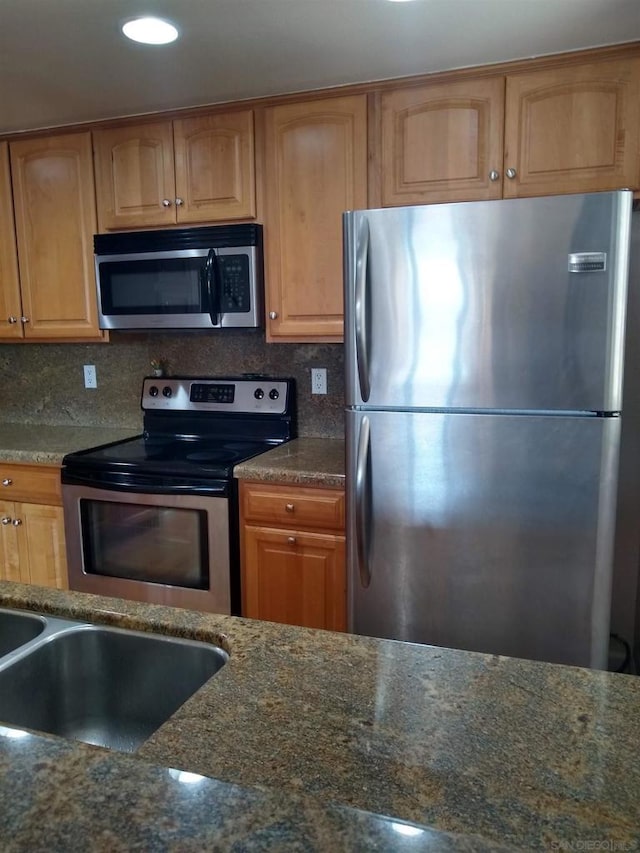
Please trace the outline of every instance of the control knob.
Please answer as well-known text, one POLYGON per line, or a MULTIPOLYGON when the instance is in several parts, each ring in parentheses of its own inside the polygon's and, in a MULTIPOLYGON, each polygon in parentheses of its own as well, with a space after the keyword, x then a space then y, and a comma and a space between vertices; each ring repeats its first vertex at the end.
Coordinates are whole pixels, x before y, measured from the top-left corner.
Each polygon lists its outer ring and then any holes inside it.
POLYGON ((279 397, 279 391, 275 388, 274 388, 270 390, 269 394, 269 398, 272 400, 277 400, 279 397))
POLYGON ((162 393, 164 397, 169 398, 172 396, 172 390, 170 386, 166 386, 162 388, 162 393))
POLYGON ((157 397, 159 392, 159 390, 157 386, 154 385, 149 388, 149 395, 152 397, 157 397))
POLYGON ((264 395, 264 390, 261 388, 257 388, 254 392, 254 397, 258 400, 259 400, 263 399, 264 395))

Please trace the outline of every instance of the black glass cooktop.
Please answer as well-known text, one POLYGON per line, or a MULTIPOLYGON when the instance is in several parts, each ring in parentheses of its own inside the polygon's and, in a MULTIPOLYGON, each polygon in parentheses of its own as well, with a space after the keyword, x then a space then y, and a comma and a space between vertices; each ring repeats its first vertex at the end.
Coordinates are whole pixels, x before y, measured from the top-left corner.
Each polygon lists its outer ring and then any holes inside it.
POLYGON ((144 474, 183 474, 189 476, 220 478, 231 478, 234 465, 272 448, 274 444, 264 441, 238 441, 221 439, 161 437, 146 437, 142 435, 134 438, 92 449, 71 454, 64 460, 66 464, 75 462, 95 469, 144 474))

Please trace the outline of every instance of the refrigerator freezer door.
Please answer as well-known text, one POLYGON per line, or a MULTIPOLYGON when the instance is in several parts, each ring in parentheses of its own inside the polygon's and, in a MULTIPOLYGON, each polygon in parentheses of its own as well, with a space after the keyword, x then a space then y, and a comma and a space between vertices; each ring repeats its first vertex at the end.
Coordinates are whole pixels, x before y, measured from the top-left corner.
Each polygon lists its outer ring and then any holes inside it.
POLYGON ((355 633, 560 663, 606 668, 607 661, 617 464, 621 418, 377 412, 347 412, 347 466, 359 475, 348 479, 349 628, 355 633))
POLYGON ((521 410, 618 411, 621 407, 622 362, 632 193, 622 192, 425 206, 345 213, 345 278, 347 406, 521 410))

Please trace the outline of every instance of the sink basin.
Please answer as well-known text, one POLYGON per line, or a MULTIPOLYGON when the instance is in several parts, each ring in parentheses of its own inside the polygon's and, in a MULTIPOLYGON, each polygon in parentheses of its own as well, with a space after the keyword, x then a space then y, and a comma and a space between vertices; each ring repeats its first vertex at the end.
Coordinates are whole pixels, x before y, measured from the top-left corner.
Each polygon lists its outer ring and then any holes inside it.
POLYGON ((46 624, 43 617, 6 610, 0 610, 0 658, 34 639, 43 632, 46 624))
POLYGON ((229 657, 223 650, 205 643, 85 624, 72 627, 65 627, 0 671, 0 721, 23 728, 29 728, 123 751, 133 751, 163 723, 203 684, 222 667, 229 657))

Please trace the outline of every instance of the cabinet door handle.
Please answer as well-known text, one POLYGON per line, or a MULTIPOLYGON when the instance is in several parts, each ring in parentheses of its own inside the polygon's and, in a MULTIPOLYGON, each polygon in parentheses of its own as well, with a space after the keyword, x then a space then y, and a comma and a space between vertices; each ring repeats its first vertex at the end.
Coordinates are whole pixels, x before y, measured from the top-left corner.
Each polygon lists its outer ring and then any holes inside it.
POLYGON ((278 313, 275 311, 270 311, 269 314, 269 318, 272 320, 276 320, 278 317, 278 313))
POLYGON ((15 518, 17 519, 13 519, 12 524, 16 527, 21 526, 23 522, 22 521, 21 519, 15 518))
POLYGON ((170 199, 163 199, 162 204, 163 207, 168 208, 172 205, 172 203, 170 199))
POLYGON ((11 523, 12 521, 13 520, 9 517, 4 517, 0 520, 3 525, 7 525, 11 523))
POLYGON ((177 206, 182 206, 183 204, 184 203, 182 198, 178 197, 175 200, 176 207, 177 206))
POLYGON ((20 319, 23 324, 30 322, 30 320, 28 317, 22 316, 20 319))
POLYGON ((500 174, 497 170, 491 170, 489 174, 489 177, 490 181, 494 182, 498 180, 499 180, 500 174))
POLYGON ((8 478, 6 478, 2 480, 2 485, 5 487, 11 486, 13 483, 12 479, 8 478))
POLYGON ((517 173, 516 169, 512 168, 507 168, 505 175, 510 179, 514 179, 517 175, 517 173))
POLYGON ((17 324, 18 320, 19 319, 15 316, 12 315, 8 317, 8 323, 14 325, 12 324, 17 324))
POLYGON ((296 544, 296 537, 294 536, 290 536, 288 537, 287 538, 287 542, 290 544, 296 544))
POLYGON ((285 510, 289 513, 293 513, 295 508, 294 504, 288 502, 285 506, 285 510))

